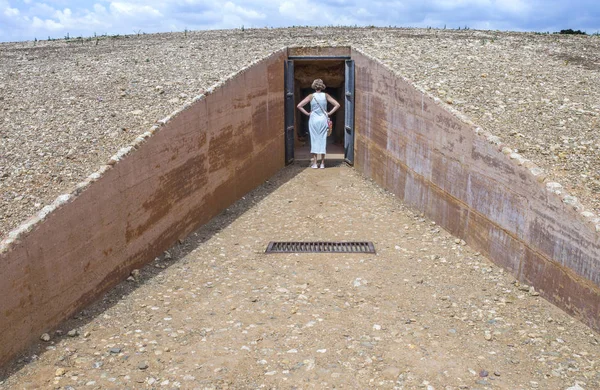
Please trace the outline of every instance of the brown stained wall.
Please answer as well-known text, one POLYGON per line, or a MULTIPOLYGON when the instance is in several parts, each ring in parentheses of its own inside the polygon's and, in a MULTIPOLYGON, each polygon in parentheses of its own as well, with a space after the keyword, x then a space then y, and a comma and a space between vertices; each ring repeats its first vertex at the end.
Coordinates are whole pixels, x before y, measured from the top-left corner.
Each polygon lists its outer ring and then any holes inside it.
POLYGON ((0 366, 31 342, 128 276, 131 271, 158 255, 267 179, 284 166, 283 112, 284 96, 283 70, 286 52, 282 50, 240 73, 208 95, 175 116, 136 150, 119 162, 72 201, 53 212, 41 223, 0 257, 0 366))
POLYGON ((421 211, 453 234, 466 240, 469 244, 512 273, 520 280, 532 285, 546 298, 579 318, 595 330, 600 332, 600 235, 571 207, 562 202, 558 196, 550 192, 524 166, 520 166, 500 151, 498 147, 476 132, 474 126, 464 122, 379 63, 354 50, 352 55, 356 65, 356 122, 355 167, 362 173, 392 192, 409 205, 421 211))

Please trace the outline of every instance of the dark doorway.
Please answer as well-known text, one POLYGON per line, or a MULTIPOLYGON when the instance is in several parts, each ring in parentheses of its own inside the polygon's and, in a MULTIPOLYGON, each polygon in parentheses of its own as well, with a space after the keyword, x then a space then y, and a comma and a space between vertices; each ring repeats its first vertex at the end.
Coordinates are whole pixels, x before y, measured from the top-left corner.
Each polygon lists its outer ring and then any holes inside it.
MULTIPOLYGON (((349 102, 353 103, 353 84, 354 70, 352 66, 350 76, 352 82, 348 83, 347 76, 349 72, 347 62, 352 62, 345 58, 316 58, 297 58, 286 62, 286 108, 285 112, 286 118, 286 163, 291 163, 294 159, 303 160, 310 157, 310 138, 308 134, 308 118, 300 113, 296 108, 296 104, 313 92, 311 86, 314 79, 321 78, 327 86, 326 92, 340 103, 340 108, 331 118, 334 124, 332 135, 328 138, 327 150, 329 158, 344 159, 350 164, 354 163, 352 158, 348 159, 350 149, 350 156, 353 156, 353 133, 350 141, 348 137, 348 127, 353 132, 353 119, 353 107, 347 108, 349 102), (351 84, 352 88, 349 95, 348 89, 351 84)), ((328 110, 332 107, 328 104, 328 110)))

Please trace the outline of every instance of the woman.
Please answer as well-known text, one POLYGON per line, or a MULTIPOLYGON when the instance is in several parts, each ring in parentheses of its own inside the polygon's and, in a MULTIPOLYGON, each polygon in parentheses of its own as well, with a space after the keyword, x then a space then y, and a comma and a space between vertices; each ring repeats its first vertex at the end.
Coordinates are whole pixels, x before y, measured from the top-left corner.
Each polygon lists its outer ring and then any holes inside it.
POLYGON ((324 164, 326 151, 326 141, 328 130, 328 117, 337 111, 341 105, 327 93, 322 92, 326 87, 321 79, 315 79, 312 84, 315 93, 309 95, 296 106, 301 112, 309 117, 309 128, 311 143, 311 168, 319 168, 318 160, 320 154, 321 158, 320 168, 325 168, 324 164), (310 101, 311 105, 311 113, 307 112, 303 107, 310 101), (331 111, 327 114, 327 101, 334 105, 331 111))

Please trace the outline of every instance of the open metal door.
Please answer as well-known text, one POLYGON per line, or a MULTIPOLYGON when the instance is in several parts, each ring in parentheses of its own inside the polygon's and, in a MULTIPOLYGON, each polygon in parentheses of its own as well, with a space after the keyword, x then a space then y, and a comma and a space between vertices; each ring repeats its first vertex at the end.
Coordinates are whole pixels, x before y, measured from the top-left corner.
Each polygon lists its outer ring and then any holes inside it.
POLYGON ((294 97, 294 64, 293 60, 286 60, 284 72, 285 84, 285 110, 284 115, 285 159, 286 166, 294 161, 294 133, 295 135, 294 126, 295 120, 294 116, 295 112, 294 97))
POLYGON ((355 83, 354 64, 354 60, 345 60, 345 131, 344 136, 345 162, 353 166, 354 158, 354 89, 355 83))

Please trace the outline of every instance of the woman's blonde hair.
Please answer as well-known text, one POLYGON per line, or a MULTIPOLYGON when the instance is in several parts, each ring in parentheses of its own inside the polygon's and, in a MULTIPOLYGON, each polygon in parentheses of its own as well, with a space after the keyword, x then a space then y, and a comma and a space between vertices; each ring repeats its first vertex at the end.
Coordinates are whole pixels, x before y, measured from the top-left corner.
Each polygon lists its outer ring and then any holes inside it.
POLYGON ((324 83, 321 79, 315 79, 312 84, 312 88, 315 90, 325 90, 326 87, 324 83))

